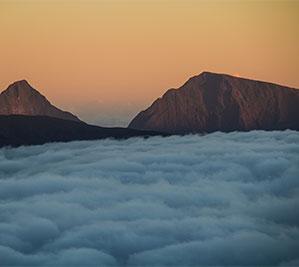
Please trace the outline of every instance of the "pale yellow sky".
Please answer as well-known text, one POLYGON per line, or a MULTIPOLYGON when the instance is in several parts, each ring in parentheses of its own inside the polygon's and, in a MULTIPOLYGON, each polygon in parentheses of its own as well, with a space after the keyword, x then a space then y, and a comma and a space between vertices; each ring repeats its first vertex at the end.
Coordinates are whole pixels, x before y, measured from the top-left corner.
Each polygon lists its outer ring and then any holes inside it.
POLYGON ((186 79, 205 70, 232 74, 279 83, 299 88, 299 1, 242 1, 152 0, 60 1, 41 0, 37 1, 16 0, 0 1, 0 87, 2 91, 14 80, 26 79, 57 105, 89 116, 87 112, 102 113, 98 116, 117 112, 124 113, 126 109, 131 114, 145 107, 169 88, 180 86, 186 79))

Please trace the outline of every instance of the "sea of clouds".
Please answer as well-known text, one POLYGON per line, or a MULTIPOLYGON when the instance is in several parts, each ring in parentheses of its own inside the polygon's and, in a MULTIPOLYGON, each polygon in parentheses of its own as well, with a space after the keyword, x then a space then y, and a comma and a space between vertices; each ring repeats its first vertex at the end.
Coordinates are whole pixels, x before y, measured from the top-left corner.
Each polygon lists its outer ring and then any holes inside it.
POLYGON ((204 136, 193 135, 181 137, 175 136, 165 138, 157 137, 146 139, 136 138, 120 141, 110 140, 58 143, 12 149, 6 148, 0 150, 0 266, 205 266, 258 265, 299 266, 299 133, 293 131, 273 132, 253 131, 245 133, 215 133, 204 136))

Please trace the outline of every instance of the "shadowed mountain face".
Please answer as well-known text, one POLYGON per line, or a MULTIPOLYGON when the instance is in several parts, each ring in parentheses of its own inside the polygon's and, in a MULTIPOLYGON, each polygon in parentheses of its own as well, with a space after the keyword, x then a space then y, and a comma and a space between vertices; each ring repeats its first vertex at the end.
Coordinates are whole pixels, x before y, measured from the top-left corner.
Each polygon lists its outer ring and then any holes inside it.
POLYGON ((299 90, 270 83, 240 78, 228 75, 203 72, 203 73, 188 80, 183 86, 178 89, 171 89, 166 92, 163 97, 158 99, 147 109, 139 113, 129 124, 129 128, 147 130, 153 130, 178 134, 222 131, 227 132, 231 131, 266 130, 275 130, 290 129, 299 130, 299 90))
POLYGON ((25 80, 21 80, 16 82, 12 84, 4 91, 0 95, 0 115, 21 115, 42 116, 46 116, 64 119, 67 120, 80 121, 76 116, 68 112, 63 111, 59 109, 54 106, 42 95, 38 91, 31 87, 29 83, 25 80))
POLYGON ((107 138, 123 139, 133 137, 147 137, 161 134, 151 131, 142 131, 125 128, 107 128, 89 125, 85 123, 42 116, 32 116, 14 115, 6 116, 0 115, 0 147, 7 146, 34 145, 42 144, 50 142, 64 142, 78 140, 93 140, 107 138))

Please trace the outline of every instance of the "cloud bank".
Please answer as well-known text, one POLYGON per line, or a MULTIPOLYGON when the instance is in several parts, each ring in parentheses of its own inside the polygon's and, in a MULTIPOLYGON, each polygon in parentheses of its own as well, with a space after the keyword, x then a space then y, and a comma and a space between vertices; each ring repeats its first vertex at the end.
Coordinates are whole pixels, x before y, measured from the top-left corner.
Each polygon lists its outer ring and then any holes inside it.
POLYGON ((294 131, 274 132, 253 131, 246 133, 216 133, 204 136, 195 135, 180 137, 174 136, 165 138, 155 137, 147 139, 135 138, 123 141, 107 140, 60 143, 0 150, 0 266, 201 266, 256 265, 299 266, 299 228, 299 133, 294 131))

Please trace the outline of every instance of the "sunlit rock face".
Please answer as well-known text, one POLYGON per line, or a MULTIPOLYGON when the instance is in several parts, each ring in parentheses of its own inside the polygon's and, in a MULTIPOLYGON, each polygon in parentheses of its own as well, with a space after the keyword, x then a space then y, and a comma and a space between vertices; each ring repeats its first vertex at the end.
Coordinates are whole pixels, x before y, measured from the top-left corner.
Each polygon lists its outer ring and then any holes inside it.
POLYGON ((129 127, 137 129, 155 130, 172 133, 192 133, 222 131, 227 132, 231 131, 263 130, 299 129, 299 121, 297 117, 299 113, 299 90, 270 83, 246 79, 223 74, 219 74, 204 72, 199 75, 191 78, 184 85, 178 89, 170 89, 160 98, 155 101, 148 109, 139 113, 130 123, 129 127))
POLYGON ((76 116, 68 112, 63 111, 59 109, 54 106, 41 94, 36 90, 25 80, 21 80, 16 82, 12 84, 4 91, 0 95, 0 115, 21 115, 42 116, 46 116, 58 118, 67 120, 80 121, 76 116))

